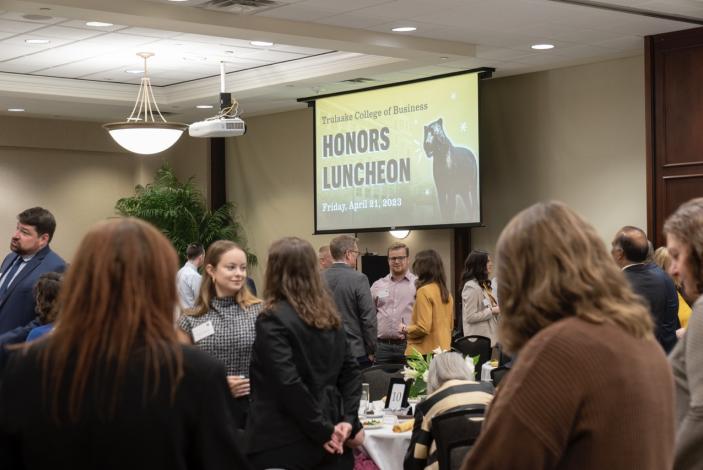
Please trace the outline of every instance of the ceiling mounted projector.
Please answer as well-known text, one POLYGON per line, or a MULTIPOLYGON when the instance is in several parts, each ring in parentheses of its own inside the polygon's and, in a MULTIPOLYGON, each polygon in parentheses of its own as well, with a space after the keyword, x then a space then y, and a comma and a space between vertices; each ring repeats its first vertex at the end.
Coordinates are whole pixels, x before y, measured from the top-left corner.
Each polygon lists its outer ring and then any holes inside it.
POLYGON ((240 113, 238 101, 232 99, 231 94, 225 92, 225 80, 224 63, 220 62, 221 76, 220 111, 217 115, 203 121, 195 122, 189 126, 189 135, 192 137, 202 138, 219 137, 234 137, 244 135, 246 131, 246 123, 239 117, 240 113))
POLYGON ((189 135, 192 137, 232 137, 244 135, 246 131, 246 124, 241 118, 237 117, 232 118, 222 117, 198 122, 194 123, 189 126, 189 135))

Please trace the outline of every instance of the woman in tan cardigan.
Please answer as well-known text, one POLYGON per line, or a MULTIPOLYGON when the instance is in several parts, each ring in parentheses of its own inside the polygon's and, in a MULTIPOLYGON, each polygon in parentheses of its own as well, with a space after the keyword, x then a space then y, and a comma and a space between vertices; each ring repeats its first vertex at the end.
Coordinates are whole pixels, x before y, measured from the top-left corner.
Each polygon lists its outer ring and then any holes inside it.
POLYGON ((462 279, 463 284, 462 295, 462 306, 463 332, 464 336, 473 335, 485 336, 491 340, 491 346, 495 346, 497 340, 498 318, 500 311, 492 291, 490 278, 492 269, 492 261, 487 252, 473 249, 466 259, 462 279))
POLYGON ((436 250, 423 250, 416 255, 412 270, 418 277, 416 284, 417 288, 415 304, 413 310, 411 324, 407 326, 401 325, 401 330, 406 333, 408 343, 405 354, 410 355, 415 350, 425 355, 438 347, 447 351, 451 345, 451 338, 454 320, 453 310, 454 304, 448 289, 442 260, 436 250))

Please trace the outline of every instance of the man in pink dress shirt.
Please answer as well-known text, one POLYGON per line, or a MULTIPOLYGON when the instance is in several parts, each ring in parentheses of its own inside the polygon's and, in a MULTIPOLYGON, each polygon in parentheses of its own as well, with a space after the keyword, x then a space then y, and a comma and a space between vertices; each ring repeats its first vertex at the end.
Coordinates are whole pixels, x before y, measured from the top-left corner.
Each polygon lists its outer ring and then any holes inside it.
POLYGON ((378 341, 376 359, 377 364, 391 363, 396 364, 405 362, 404 352, 406 347, 406 339, 405 334, 401 332, 401 325, 407 325, 411 319, 416 290, 415 282, 417 278, 413 273, 409 272, 409 249, 404 243, 395 243, 388 248, 388 258, 390 273, 386 276, 377 280, 371 287, 372 297, 377 310, 378 334, 378 341))

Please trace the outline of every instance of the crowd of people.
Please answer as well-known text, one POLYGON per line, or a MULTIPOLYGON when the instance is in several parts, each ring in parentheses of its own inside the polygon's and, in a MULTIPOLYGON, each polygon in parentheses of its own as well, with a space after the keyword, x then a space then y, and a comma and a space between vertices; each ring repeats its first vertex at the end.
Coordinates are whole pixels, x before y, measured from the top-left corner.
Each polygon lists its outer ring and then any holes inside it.
POLYGON ((86 234, 70 267, 48 246, 57 227, 52 213, 39 207, 20 212, 8 255, 0 266, 0 460, 3 468, 220 468, 351 469, 366 436, 358 416, 362 371, 375 364, 401 364, 409 354, 451 350, 453 336, 486 336, 494 350, 512 355, 511 370, 497 389, 476 381, 473 370, 458 352, 437 354, 429 367, 427 398, 416 406, 414 428, 404 464, 406 469, 438 468, 431 419, 461 404, 487 408, 481 434, 465 461, 463 469, 542 468, 699 469, 703 429, 700 424, 703 328, 703 198, 684 203, 664 224, 667 246, 655 252, 641 228, 625 226, 615 234, 609 254, 594 228, 563 203, 539 203, 517 214, 501 233, 494 255, 475 249, 466 258, 457 297, 461 303, 460 316, 455 318, 454 300, 440 254, 429 248, 412 256, 407 245, 395 242, 387 250, 389 273, 372 283, 356 268, 360 252, 357 238, 342 234, 316 251, 308 241, 295 237, 281 238, 269 248, 262 296, 247 273, 247 254, 229 240, 187 247, 185 264, 179 269, 177 252, 163 234, 147 223, 129 217, 99 223, 86 234))

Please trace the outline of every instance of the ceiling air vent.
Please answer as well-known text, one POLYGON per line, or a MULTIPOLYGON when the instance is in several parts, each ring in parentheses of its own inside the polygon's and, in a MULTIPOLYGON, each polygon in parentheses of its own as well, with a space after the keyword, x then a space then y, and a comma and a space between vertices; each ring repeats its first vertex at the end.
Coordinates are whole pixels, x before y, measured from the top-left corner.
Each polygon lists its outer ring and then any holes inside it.
POLYGON ((266 0, 209 0, 197 6, 209 10, 214 10, 242 15, 249 14, 253 14, 287 5, 290 3, 284 1, 266 0))

